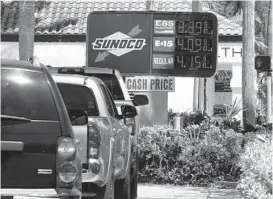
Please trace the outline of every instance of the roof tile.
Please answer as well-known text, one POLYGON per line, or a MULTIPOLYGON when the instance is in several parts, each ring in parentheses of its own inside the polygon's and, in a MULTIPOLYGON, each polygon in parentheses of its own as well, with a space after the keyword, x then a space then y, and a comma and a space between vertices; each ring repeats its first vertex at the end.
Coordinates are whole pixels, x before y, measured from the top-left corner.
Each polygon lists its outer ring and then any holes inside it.
MULTIPOLYGON (((36 34, 51 35, 60 35, 65 34, 82 35, 86 34, 87 18, 89 13, 93 11, 111 10, 136 11, 146 11, 146 0, 117 0, 113 1, 109 0, 89 0, 85 1, 35 1, 35 13, 36 23, 35 32, 36 34)), ((19 30, 19 5, 18 1, 4 1, 1 7, 2 10, 1 15, 1 35, 18 34, 19 30)), ((156 11, 174 11, 191 12, 191 1, 179 0, 168 0, 168 2, 160 0, 155 0, 152 9, 156 11)), ((218 35, 242 35, 242 26, 233 22, 226 18, 214 12, 218 19, 218 35)), ((211 12, 207 7, 202 7, 203 11, 207 12, 211 12)))

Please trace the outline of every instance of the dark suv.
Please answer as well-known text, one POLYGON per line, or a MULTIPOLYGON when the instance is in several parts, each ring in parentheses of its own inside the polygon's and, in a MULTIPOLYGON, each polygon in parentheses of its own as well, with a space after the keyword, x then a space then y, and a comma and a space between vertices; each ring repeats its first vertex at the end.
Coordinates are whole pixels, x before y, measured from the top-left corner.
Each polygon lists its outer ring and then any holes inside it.
MULTIPOLYGON (((12 195, 14 199, 20 199, 29 198, 33 196, 37 198, 81 198, 81 165, 79 160, 71 124, 65 106, 58 89, 47 69, 44 65, 35 66, 27 62, 12 60, 1 60, 1 155, 1 198, 12 195)), ((81 111, 76 111, 76 115, 80 115, 81 111)))

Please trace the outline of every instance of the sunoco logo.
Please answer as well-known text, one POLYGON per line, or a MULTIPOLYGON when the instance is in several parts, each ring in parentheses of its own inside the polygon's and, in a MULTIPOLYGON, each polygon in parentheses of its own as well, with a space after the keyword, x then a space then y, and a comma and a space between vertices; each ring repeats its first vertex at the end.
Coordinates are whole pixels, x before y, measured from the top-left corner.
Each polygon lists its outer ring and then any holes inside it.
POLYGON ((125 34, 121 32, 117 32, 104 38, 98 38, 92 43, 93 49, 94 50, 104 50, 104 52, 100 52, 97 56, 95 62, 103 61, 110 54, 112 54, 119 57, 132 51, 137 50, 142 50, 143 48, 146 44, 146 39, 140 38, 132 38, 135 36, 139 34, 143 30, 139 29, 139 25, 138 25, 132 29, 128 34, 125 34))

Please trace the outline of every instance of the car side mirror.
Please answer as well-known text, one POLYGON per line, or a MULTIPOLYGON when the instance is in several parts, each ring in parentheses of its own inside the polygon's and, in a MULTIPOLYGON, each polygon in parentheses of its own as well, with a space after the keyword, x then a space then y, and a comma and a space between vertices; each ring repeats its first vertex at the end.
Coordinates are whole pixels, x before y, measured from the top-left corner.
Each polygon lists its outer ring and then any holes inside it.
POLYGON ((147 96, 142 94, 136 94, 135 96, 134 94, 133 102, 134 106, 140 106, 149 104, 149 100, 147 96))
POLYGON ((88 123, 88 115, 86 111, 82 109, 68 109, 68 114, 72 125, 78 126, 79 125, 84 125, 88 123))
POLYGON ((137 116, 137 111, 135 107, 130 105, 122 105, 121 108, 122 116, 125 118, 131 118, 137 116))

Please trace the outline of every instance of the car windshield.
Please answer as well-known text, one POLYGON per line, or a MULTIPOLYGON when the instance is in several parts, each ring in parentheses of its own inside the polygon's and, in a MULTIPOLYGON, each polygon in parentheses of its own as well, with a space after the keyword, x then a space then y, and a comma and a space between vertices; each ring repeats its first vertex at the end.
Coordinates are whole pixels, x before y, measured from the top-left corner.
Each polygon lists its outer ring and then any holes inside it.
POLYGON ((1 115, 13 116, 27 118, 33 120, 49 120, 58 121, 58 115, 56 106, 50 89, 46 78, 42 72, 12 68, 2 66, 1 71, 1 115))
POLYGON ((124 100, 124 96, 122 91, 118 80, 115 75, 111 74, 105 74, 94 73, 90 74, 85 74, 87 75, 96 77, 102 80, 106 85, 110 91, 112 95, 114 100, 124 100))
POLYGON ((91 89, 81 85, 77 85, 61 83, 57 83, 67 109, 80 109, 85 110, 88 114, 88 116, 99 116, 99 112, 97 107, 97 103, 95 97, 91 89))

